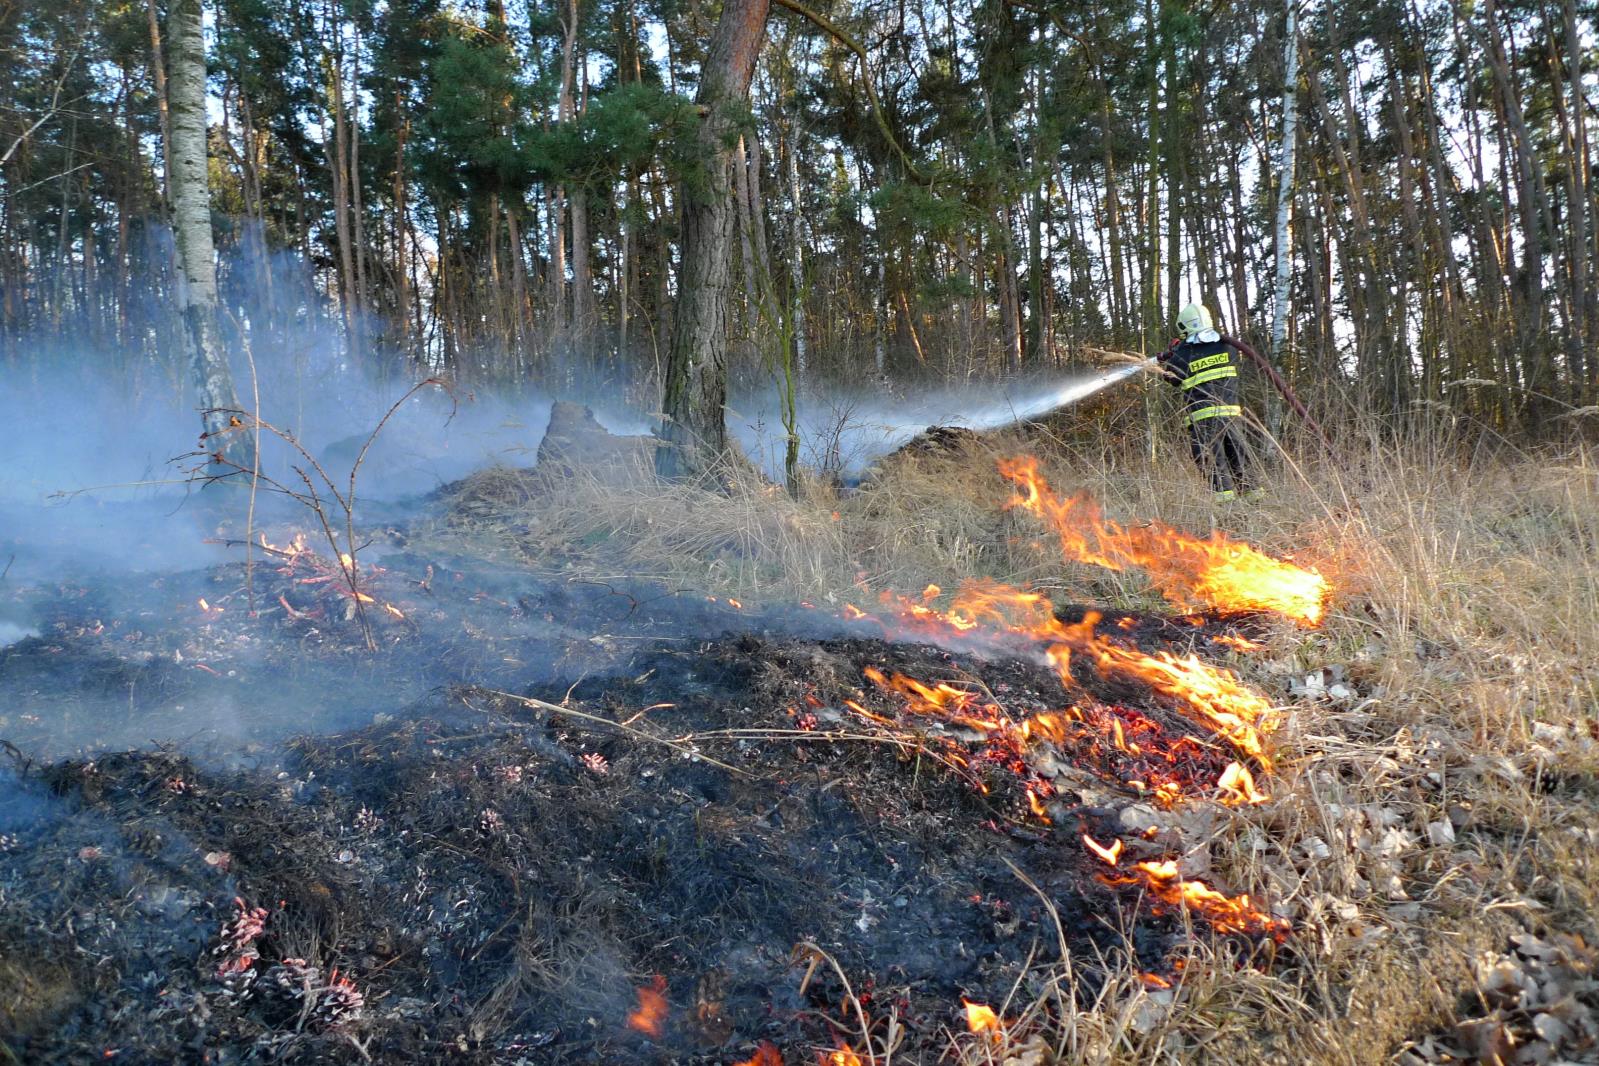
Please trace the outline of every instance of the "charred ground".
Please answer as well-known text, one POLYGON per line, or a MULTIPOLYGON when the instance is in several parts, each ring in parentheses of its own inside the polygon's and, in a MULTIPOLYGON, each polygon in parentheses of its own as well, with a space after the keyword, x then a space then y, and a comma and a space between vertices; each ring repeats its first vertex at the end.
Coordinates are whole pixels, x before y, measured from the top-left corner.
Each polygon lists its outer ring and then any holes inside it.
MULTIPOLYGON (((884 641, 878 626, 800 603, 750 608, 687 590, 629 581, 558 581, 395 548, 362 578, 371 652, 353 599, 314 552, 187 573, 12 589, 40 621, 40 634, 0 651, 15 796, 0 828, 0 992, 10 1048, 25 1061, 194 1061, 735 1062, 768 1039, 796 1058, 861 1034, 860 1004, 878 1035, 897 1022, 907 1062, 937 1058, 966 998, 997 1005, 1038 999, 1033 962, 1072 950, 1083 996, 1094 992, 1097 957, 1169 975, 1191 930, 1101 880, 1077 835, 1122 833, 1140 769, 1114 759, 1024 768, 1054 781, 1046 819, 1032 812, 1018 769, 969 731, 912 720, 895 699, 864 681, 865 668, 979 684, 1019 712, 1060 706, 1060 681, 1036 663, 884 641), (663 977, 660 1024, 627 1024, 663 977), (250 978, 235 972, 240 950, 257 954, 250 978), (259 932, 229 938, 257 906, 259 932)), ((1131 647, 1213 652, 1237 623, 1128 614, 1117 630, 1131 647)), ((1088 676, 1089 699, 1104 713, 1185 728, 1149 691, 1088 676)), ((1193 759, 1222 759, 1194 732, 1193 759)))

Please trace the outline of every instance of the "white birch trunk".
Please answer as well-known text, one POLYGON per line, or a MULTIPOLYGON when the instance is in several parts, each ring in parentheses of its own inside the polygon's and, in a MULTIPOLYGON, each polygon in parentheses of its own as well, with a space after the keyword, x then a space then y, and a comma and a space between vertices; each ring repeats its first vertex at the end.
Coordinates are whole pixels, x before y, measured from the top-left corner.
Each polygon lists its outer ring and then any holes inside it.
POLYGON ((1288 0, 1285 33, 1285 82, 1283 100, 1282 141, 1278 173, 1279 185, 1275 225, 1276 262, 1271 335, 1271 359, 1274 364, 1280 363, 1285 343, 1291 278, 1292 249, 1290 238, 1290 221, 1295 164, 1295 145, 1297 137, 1297 102, 1298 56, 1296 0, 1288 0))
POLYGON ((238 407, 229 368, 218 337, 216 318, 217 288, 208 183, 205 65, 201 0, 173 0, 168 17, 170 144, 174 230, 183 280, 181 300, 189 348, 191 376, 206 435, 205 449, 213 454, 226 453, 235 461, 247 463, 248 441, 241 432, 228 433, 230 410, 238 407))
POLYGON ((791 328, 794 347, 794 375, 798 387, 803 388, 807 377, 807 357, 804 312, 802 249, 802 205, 797 157, 798 149, 798 123, 792 128, 787 161, 791 200, 791 225, 789 255, 790 295, 792 306, 791 328))

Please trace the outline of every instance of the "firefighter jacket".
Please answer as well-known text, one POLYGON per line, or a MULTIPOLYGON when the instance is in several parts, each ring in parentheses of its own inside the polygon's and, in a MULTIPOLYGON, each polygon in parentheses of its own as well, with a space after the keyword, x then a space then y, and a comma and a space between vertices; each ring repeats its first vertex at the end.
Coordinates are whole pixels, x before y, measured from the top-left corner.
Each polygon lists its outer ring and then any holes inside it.
POLYGON ((1192 427, 1210 419, 1240 416, 1238 376, 1239 353, 1213 330, 1205 330, 1193 339, 1175 344, 1159 357, 1165 377, 1182 391, 1186 402, 1185 423, 1192 427))

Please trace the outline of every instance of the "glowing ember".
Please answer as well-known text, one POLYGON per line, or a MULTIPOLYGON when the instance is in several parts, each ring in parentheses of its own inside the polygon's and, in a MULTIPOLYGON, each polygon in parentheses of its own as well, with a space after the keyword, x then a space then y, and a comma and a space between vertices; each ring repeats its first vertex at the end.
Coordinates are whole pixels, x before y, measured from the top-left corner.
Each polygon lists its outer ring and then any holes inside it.
POLYGON ((1157 901, 1157 914, 1162 909, 1193 912, 1201 916, 1220 932, 1270 938, 1279 942, 1285 939, 1290 928, 1287 922, 1260 911, 1246 894, 1230 897, 1211 888, 1202 882, 1181 880, 1175 861, 1151 861, 1137 863, 1127 875, 1099 874, 1100 881, 1114 887, 1140 887, 1157 901))
POLYGON ((762 1041, 758 1046, 753 1056, 748 1059, 734 1064, 734 1066, 785 1066, 783 1056, 776 1046, 766 1041, 762 1041))
POLYGON ((850 1048, 841 1046, 839 1049, 828 1055, 824 1061, 825 1066, 864 1066, 863 1061, 858 1054, 850 1048))
POLYGON ((1039 473, 1035 457, 1021 457, 999 461, 1000 473, 1016 483, 1021 493, 1011 504, 1029 510, 1053 529, 1067 558, 1119 571, 1134 567, 1142 568, 1169 601, 1186 610, 1211 609, 1226 612, 1272 611, 1309 627, 1320 624, 1331 589, 1319 573, 1266 555, 1217 531, 1202 540, 1159 522, 1128 528, 1104 518, 1097 504, 1083 493, 1064 499, 1055 496, 1039 473))
POLYGON ((991 1033, 997 1035, 1002 1031, 999 1019, 995 1012, 988 1006, 963 999, 968 1027, 972 1033, 991 1033))
POLYGON ((667 984, 664 976, 656 975, 651 985, 637 988, 638 1008, 628 1014, 627 1023, 628 1027, 657 1039, 661 1037, 669 1008, 665 995, 667 984))

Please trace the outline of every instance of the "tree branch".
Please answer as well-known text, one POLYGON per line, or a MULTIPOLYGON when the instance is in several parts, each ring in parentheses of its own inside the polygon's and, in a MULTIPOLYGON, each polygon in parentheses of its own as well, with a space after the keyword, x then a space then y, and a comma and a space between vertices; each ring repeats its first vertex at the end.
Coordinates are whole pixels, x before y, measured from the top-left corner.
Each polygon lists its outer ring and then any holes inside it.
POLYGON ((0 166, 4 166, 23 143, 58 112, 60 97, 64 85, 82 49, 81 40, 68 59, 59 78, 54 85, 50 105, 37 120, 18 136, 0 157, 0 166))
POLYGON ((863 45, 851 35, 823 15, 810 9, 797 0, 771 0, 775 5, 785 8, 805 18, 855 54, 861 66, 862 77, 875 119, 880 130, 901 161, 911 179, 921 185, 931 185, 931 180, 917 168, 889 125, 876 92, 869 62, 863 45))

